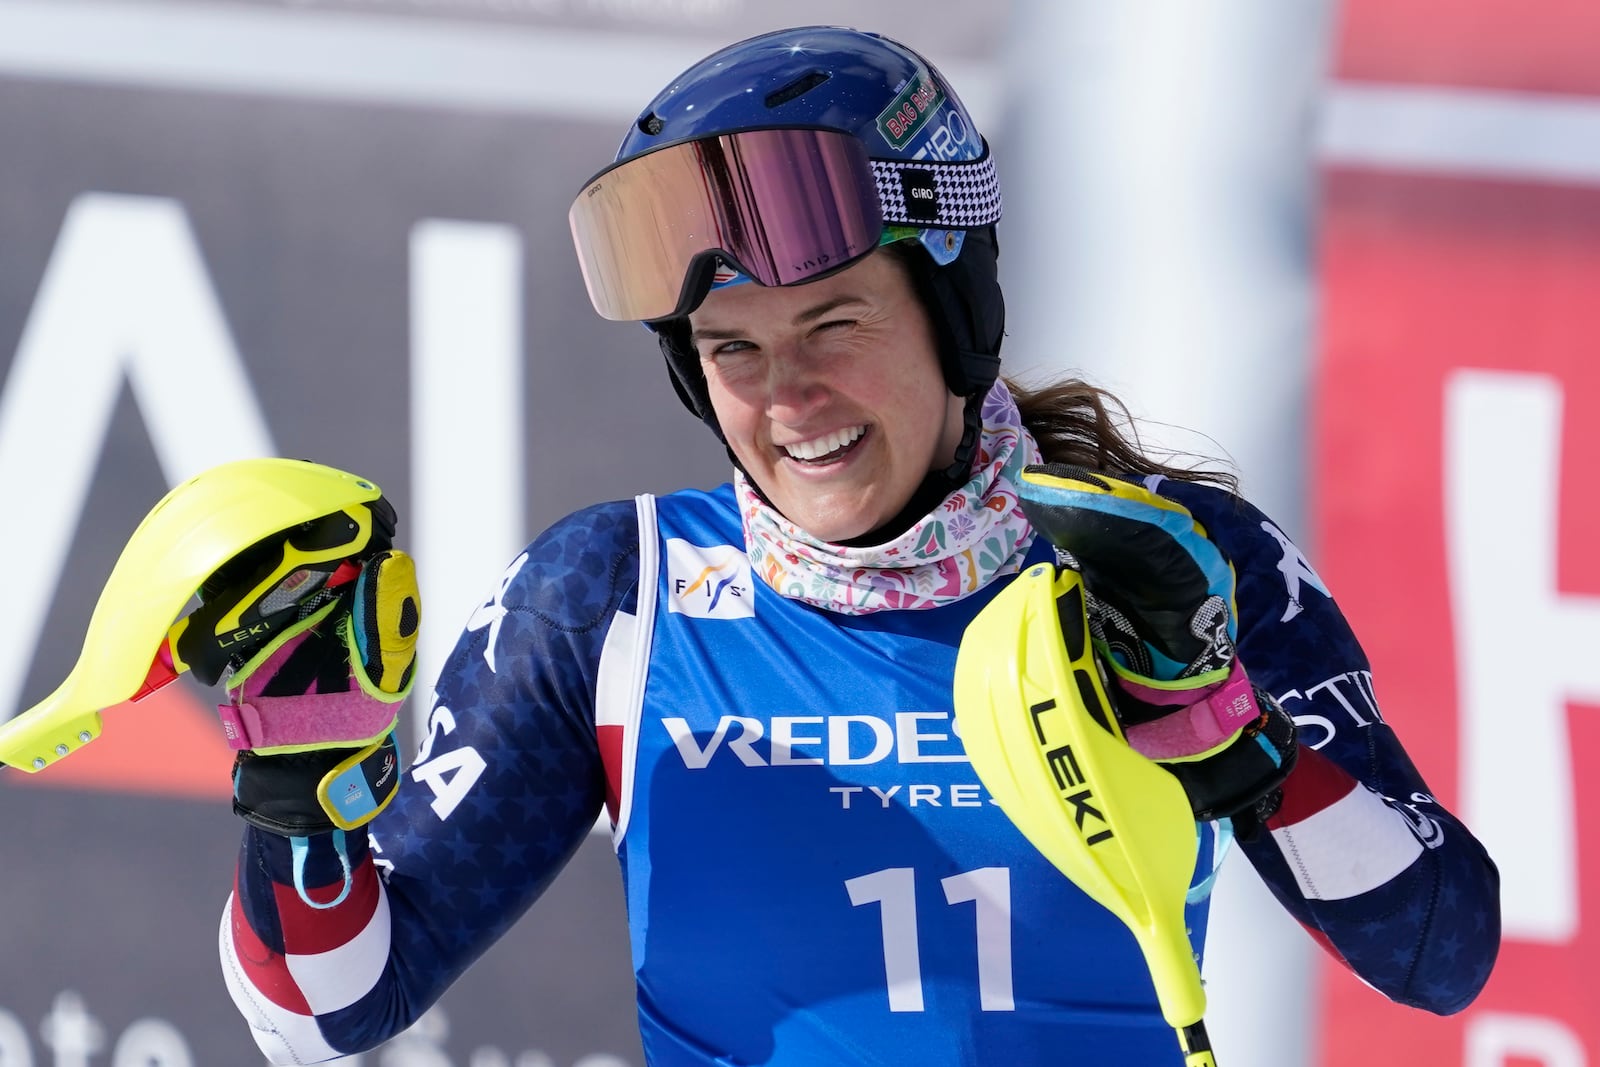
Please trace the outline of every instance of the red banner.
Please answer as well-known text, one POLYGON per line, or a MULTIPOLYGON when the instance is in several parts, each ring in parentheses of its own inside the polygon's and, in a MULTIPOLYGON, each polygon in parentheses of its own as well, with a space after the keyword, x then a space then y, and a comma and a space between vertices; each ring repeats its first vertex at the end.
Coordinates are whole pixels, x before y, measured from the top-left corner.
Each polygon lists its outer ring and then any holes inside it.
MULTIPOLYGON (((1472 825, 1502 869, 1505 937, 1499 963, 1482 997, 1463 1014, 1444 1020, 1388 1004, 1348 974, 1329 965, 1323 985, 1322 1064, 1577 1067, 1600 1059, 1600 996, 1589 979, 1600 937, 1600 781, 1583 772, 1600 749, 1600 581, 1600 499, 1591 476, 1600 448, 1600 173, 1585 176, 1582 162, 1557 174, 1539 172, 1540 144, 1513 140, 1483 144, 1461 158, 1504 156, 1493 181, 1471 166, 1435 165, 1424 175, 1365 156, 1359 169, 1332 161, 1326 172, 1322 222, 1323 330, 1315 404, 1315 526, 1319 566, 1372 656, 1378 701, 1437 794, 1472 825)), ((1490 94, 1531 121, 1597 122, 1600 88, 1600 11, 1576 0, 1450 4, 1425 0, 1353 0, 1346 14, 1339 68, 1342 85, 1424 92, 1446 118, 1456 99, 1470 112, 1490 94)), ((1461 130, 1439 128, 1447 162, 1461 130)))
POLYGON ((1344 79, 1571 94, 1600 94, 1600 6, 1589 0, 1345 0, 1338 57, 1339 76, 1344 79))

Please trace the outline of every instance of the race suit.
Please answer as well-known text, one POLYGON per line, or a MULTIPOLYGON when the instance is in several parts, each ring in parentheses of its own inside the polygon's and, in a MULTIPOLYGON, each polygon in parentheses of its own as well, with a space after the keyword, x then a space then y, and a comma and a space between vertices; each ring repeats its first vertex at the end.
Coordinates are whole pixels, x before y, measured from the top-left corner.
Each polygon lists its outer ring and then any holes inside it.
MULTIPOLYGON (((624 879, 642 1045, 653 1067, 852 1064, 1182 1064, 1132 934, 1048 864, 992 803, 964 755, 954 724, 950 684, 964 627, 1011 577, 942 607, 846 616, 783 597, 752 576, 731 486, 594 506, 556 523, 511 564, 497 593, 477 611, 438 680, 427 734, 396 800, 362 835, 315 837, 302 861, 312 900, 335 899, 348 862, 354 885, 337 907, 309 907, 294 890, 290 842, 249 826, 220 940, 229 986, 263 1050, 278 1062, 305 1064, 372 1047, 405 1029, 536 900, 605 811, 624 879)), ((1188 507, 1236 568, 1239 661, 1300 722, 1300 753, 1279 811, 1243 850, 1278 899, 1328 951, 1393 1000, 1442 1013, 1462 1009, 1485 982, 1499 943, 1498 874, 1479 842, 1437 802, 1379 711, 1367 660, 1321 579, 1274 523, 1236 496, 1203 484, 1151 479, 1151 487, 1188 507)), ((1187 909, 1196 952, 1204 945, 1206 902, 1187 909)), ((1212 867, 1213 834, 1202 826, 1197 879, 1212 867)), ((1051 560, 1052 546, 1037 538, 1026 562, 1051 560)))

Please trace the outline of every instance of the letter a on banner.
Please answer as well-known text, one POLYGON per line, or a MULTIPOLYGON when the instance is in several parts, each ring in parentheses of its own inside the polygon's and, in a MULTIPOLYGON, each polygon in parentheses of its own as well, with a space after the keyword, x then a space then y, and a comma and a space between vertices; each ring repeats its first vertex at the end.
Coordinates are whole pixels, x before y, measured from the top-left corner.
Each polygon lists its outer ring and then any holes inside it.
POLYGON ((0 558, 15 561, 7 580, 8 611, 0 614, 0 721, 18 712, 22 686, 84 508, 123 381, 128 381, 169 486, 219 462, 274 453, 274 447, 226 324, 183 206, 170 199, 90 193, 79 196, 68 210, 0 396, 0 499, 25 502, 26 522, 0 523, 0 558), (227 434, 196 432, 196 412, 228 411, 227 434))

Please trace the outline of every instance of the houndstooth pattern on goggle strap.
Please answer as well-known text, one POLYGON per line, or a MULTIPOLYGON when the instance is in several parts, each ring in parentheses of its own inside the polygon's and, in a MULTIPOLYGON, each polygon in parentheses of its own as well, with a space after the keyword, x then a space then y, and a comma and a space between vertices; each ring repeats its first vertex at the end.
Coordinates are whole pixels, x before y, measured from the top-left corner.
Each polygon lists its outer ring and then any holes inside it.
POLYGON ((992 155, 987 152, 978 160, 956 162, 871 160, 884 223, 939 229, 974 229, 993 224, 1001 217, 1001 195, 992 155), (918 202, 908 204, 908 191, 918 202))

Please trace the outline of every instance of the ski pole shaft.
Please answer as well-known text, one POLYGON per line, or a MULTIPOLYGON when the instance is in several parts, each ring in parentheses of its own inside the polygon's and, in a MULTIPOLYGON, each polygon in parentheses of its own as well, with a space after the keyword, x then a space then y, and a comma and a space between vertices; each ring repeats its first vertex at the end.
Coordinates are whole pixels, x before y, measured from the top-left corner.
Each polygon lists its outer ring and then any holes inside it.
POLYGON ((1217 1067, 1217 1062, 1211 1049, 1203 1018, 1188 1026, 1177 1028, 1178 1037, 1185 1054, 1185 1067, 1217 1067))

